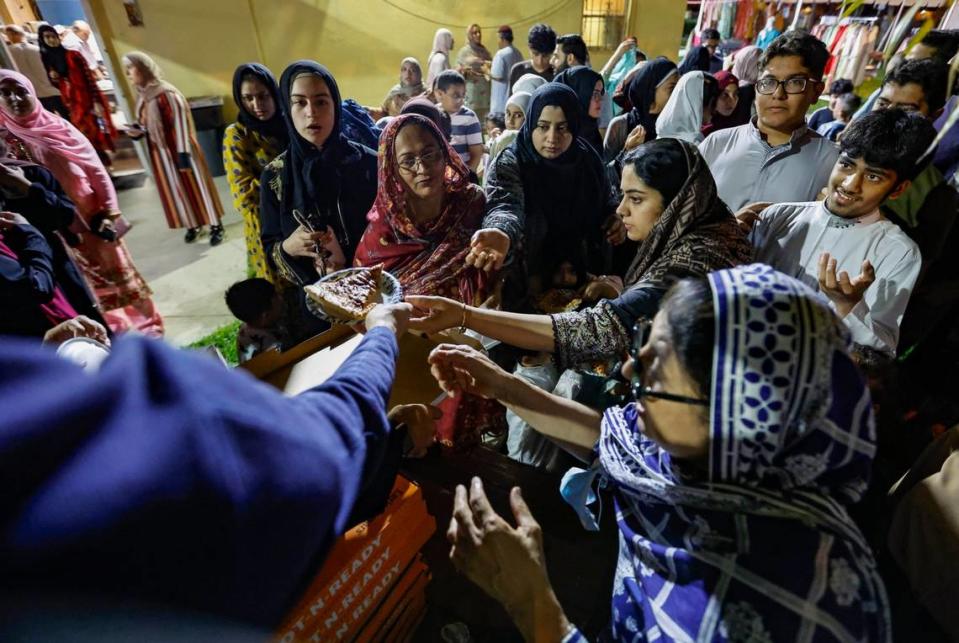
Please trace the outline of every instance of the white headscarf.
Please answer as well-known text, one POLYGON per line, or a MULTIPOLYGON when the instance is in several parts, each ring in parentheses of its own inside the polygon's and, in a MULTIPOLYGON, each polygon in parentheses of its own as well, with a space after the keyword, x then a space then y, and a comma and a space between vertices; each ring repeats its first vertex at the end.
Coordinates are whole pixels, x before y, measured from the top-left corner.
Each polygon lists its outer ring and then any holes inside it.
POLYGON ((674 138, 697 144, 704 138, 701 132, 703 124, 703 102, 704 72, 694 71, 682 76, 657 120, 657 126, 658 138, 674 138))
POLYGON ((514 94, 518 92, 527 92, 531 94, 538 88, 548 82, 543 78, 535 74, 528 73, 520 77, 514 84, 512 89, 513 89, 514 94))
POLYGON ((435 34, 431 54, 438 52, 445 54, 448 56, 453 45, 453 35, 450 30, 443 28, 439 28, 435 34))
POLYGON ((531 99, 531 94, 526 91, 515 91, 509 98, 506 103, 506 106, 513 105, 519 108, 523 112, 524 116, 527 114, 527 110, 531 99))

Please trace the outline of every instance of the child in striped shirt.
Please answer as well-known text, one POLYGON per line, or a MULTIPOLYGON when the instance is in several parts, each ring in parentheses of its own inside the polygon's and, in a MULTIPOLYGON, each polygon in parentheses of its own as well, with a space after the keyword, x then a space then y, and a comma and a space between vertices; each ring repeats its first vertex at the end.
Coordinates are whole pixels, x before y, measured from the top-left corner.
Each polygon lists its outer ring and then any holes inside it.
POLYGON ((439 101, 437 106, 451 119, 452 131, 450 142, 453 148, 471 170, 476 171, 483 155, 483 147, 482 126, 476 114, 464 104, 466 92, 466 83, 464 77, 456 70, 446 70, 437 76, 435 83, 435 95, 439 101))

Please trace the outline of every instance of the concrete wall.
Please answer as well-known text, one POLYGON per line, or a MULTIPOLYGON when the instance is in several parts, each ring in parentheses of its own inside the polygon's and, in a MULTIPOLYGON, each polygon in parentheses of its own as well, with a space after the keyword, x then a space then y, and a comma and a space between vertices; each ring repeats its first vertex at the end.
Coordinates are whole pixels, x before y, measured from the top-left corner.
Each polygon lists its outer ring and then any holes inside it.
POLYGON ((5 24, 17 24, 22 25, 28 22, 37 20, 37 16, 28 0, 4 0, 0 5, 0 16, 5 24))
MULTIPOLYGON (((376 104, 397 80, 400 59, 411 54, 425 64, 436 29, 443 25, 453 30, 457 48, 465 42, 465 32, 479 6, 474 3, 432 0, 140 0, 145 27, 129 27, 122 3, 114 0, 90 0, 90 8, 115 69, 120 72, 119 60, 126 51, 142 50, 154 57, 164 70, 167 79, 188 96, 214 94, 230 97, 232 72, 243 61, 261 61, 278 75, 289 62, 302 58, 313 58, 328 66, 338 78, 344 97, 353 97, 365 104, 376 104)), ((580 22, 581 0, 485 0, 482 9, 485 43, 495 48, 495 27, 510 23, 525 45, 525 31, 535 22, 546 21, 562 32, 578 31, 580 22)), ((229 118, 236 112, 229 99, 226 107, 229 118)))
MULTIPOLYGON (((89 0, 90 11, 116 71, 120 73, 119 59, 130 50, 142 50, 154 57, 164 70, 167 79, 188 96, 215 94, 230 98, 233 69, 242 62, 259 61, 271 68, 278 77, 288 63, 299 58, 313 58, 328 66, 337 77, 344 97, 352 97, 365 104, 378 104, 390 86, 397 81, 400 60, 407 55, 416 56, 425 66, 436 28, 447 27, 454 33, 457 49, 465 43, 466 26, 477 20, 484 29, 484 44, 495 51, 495 28, 504 23, 513 26, 517 46, 526 54, 525 35, 532 23, 547 22, 560 34, 580 32, 583 0, 484 0, 480 3, 444 0, 139 0, 145 27, 130 27, 120 0, 89 0)), ((632 0, 629 32, 638 35, 644 51, 675 57, 685 3, 674 0, 632 0)), ((596 52, 593 66, 600 67, 610 52, 596 52)), ((231 99, 226 101, 228 119, 236 113, 231 99)))

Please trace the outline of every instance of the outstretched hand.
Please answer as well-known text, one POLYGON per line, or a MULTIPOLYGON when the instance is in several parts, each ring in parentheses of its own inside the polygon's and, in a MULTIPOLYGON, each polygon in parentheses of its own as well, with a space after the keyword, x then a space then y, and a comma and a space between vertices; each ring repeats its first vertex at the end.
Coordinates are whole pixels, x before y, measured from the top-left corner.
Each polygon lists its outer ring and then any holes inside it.
POLYGON ((432 351, 428 359, 431 369, 431 373, 441 387, 451 398, 460 393, 472 394, 489 399, 502 397, 501 393, 510 380, 510 375, 482 353, 468 346, 451 344, 442 344, 432 351))
POLYGON ((364 330, 371 330, 377 327, 385 327, 392 331, 398 338, 405 334, 408 327, 410 316, 412 312, 412 305, 405 303, 398 303, 396 304, 380 304, 376 306, 367 314, 364 325, 364 330))
POLYGON ((875 271, 868 259, 862 263, 860 275, 852 280, 846 271, 840 272, 837 277, 837 261, 828 253, 823 253, 819 260, 819 272, 818 276, 820 291, 832 301, 840 318, 844 318, 863 298, 866 290, 875 280, 875 271))
POLYGON ((432 334, 455 327, 462 323, 463 319, 464 304, 460 303, 448 298, 432 296, 407 296, 405 300, 413 306, 413 315, 410 321, 410 329, 417 332, 432 334))
POLYGON ((488 272, 498 270, 503 266, 510 248, 510 240, 508 235, 503 231, 493 228, 477 230, 471 240, 470 250, 465 260, 467 265, 488 272))
POLYGON ((455 489, 453 515, 446 535, 451 544, 450 558, 455 567, 506 608, 527 640, 560 640, 567 627, 567 622, 556 600, 547 575, 541 528, 530 511, 517 486, 510 491, 510 505, 516 524, 515 529, 492 508, 480 479, 473 477, 468 491, 462 484, 455 489))

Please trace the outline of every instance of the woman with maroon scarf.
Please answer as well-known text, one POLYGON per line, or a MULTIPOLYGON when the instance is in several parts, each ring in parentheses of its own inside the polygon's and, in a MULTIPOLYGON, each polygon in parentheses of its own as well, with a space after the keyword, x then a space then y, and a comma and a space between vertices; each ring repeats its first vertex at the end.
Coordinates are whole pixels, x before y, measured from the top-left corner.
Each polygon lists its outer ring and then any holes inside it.
MULTIPOLYGON (((369 224, 357 247, 354 266, 381 265, 401 282, 404 294, 444 296, 468 305, 479 305, 489 296, 490 275, 465 263, 472 235, 479 228, 485 213, 485 195, 480 187, 470 182, 469 171, 434 122, 418 114, 403 114, 391 121, 382 134, 378 154, 378 193, 368 217, 369 224)), ((505 428, 504 411, 497 403, 474 398, 447 400, 441 407, 445 413, 438 427, 438 438, 444 445, 465 448, 475 444, 481 432, 505 428)))

